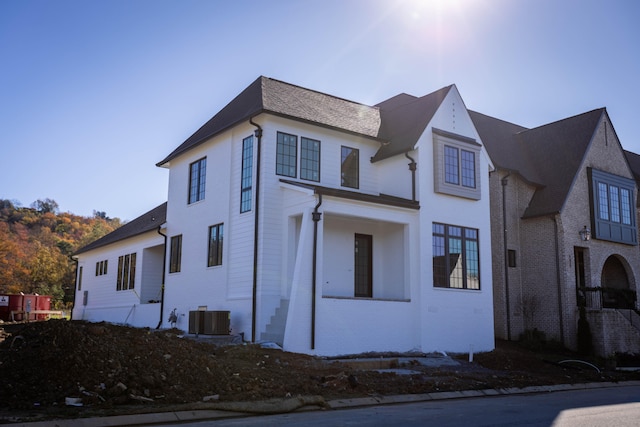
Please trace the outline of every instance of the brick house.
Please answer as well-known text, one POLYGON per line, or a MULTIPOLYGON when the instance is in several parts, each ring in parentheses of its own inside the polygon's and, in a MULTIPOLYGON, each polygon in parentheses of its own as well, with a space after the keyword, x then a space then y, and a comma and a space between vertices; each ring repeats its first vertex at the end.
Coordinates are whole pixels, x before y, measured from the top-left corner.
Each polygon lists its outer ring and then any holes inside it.
POLYGON ((536 128, 529 129, 475 112, 469 113, 497 169, 490 173, 495 329, 497 339, 516 339, 526 330, 537 329, 570 348, 577 349, 577 329, 580 307, 584 307, 593 337, 593 350, 604 357, 617 352, 640 352, 640 318, 635 311, 640 269, 638 246, 638 175, 640 157, 623 149, 606 110, 598 109, 536 128))

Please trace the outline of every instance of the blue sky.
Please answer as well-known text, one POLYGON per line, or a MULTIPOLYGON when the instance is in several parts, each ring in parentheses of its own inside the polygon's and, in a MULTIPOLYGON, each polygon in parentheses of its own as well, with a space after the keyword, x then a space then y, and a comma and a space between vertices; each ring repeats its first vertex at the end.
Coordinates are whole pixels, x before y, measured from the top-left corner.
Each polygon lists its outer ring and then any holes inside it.
POLYGON ((166 200, 168 170, 154 166, 260 75, 371 105, 402 92, 422 96, 454 82, 468 108, 531 128, 605 106, 624 148, 640 153, 640 2, 616 0, 289 0, 236 0, 232 1, 164 0, 1 0, 0 11, 0 198, 16 200, 26 207, 37 199, 54 198, 61 210, 88 216, 95 210, 129 221, 166 200))

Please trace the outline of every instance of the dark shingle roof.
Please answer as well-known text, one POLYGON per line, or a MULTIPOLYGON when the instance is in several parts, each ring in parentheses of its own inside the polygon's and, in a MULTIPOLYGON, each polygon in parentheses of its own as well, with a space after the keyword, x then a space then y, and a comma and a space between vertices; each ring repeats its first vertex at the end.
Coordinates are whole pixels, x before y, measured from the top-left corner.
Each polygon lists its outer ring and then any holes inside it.
MULTIPOLYGON (((628 163, 636 181, 640 184, 640 155, 629 151, 623 150, 628 163)), ((640 203, 640 200, 637 201, 640 203)))
POLYGON ((258 114, 265 112, 309 122, 315 124, 377 139, 380 126, 380 114, 378 108, 368 106, 290 84, 273 79, 261 76, 250 85, 204 125, 157 165, 161 166, 194 147, 237 124, 245 121, 258 114))
POLYGON ((380 109, 382 118, 379 137, 384 140, 389 142, 381 147, 372 159, 374 162, 411 151, 453 85, 451 85, 419 98, 405 94, 398 95, 376 105, 380 109))
POLYGON ((114 243, 152 230, 156 229, 166 221, 167 201, 137 218, 125 224, 119 228, 97 240, 85 246, 74 253, 76 255, 114 243))
POLYGON ((606 110, 601 108, 539 127, 528 129, 474 112, 471 113, 472 119, 490 156, 497 167, 517 172, 530 182, 539 185, 523 217, 533 217, 560 212, 598 125, 606 110))
POLYGON ((257 79, 156 166, 162 166, 184 153, 220 133, 261 113, 269 113, 367 137, 385 143, 374 157, 373 161, 381 160, 411 150, 453 85, 448 86, 430 94, 420 97, 403 94, 393 97, 375 106, 369 106, 304 88, 267 77, 262 76, 257 79))

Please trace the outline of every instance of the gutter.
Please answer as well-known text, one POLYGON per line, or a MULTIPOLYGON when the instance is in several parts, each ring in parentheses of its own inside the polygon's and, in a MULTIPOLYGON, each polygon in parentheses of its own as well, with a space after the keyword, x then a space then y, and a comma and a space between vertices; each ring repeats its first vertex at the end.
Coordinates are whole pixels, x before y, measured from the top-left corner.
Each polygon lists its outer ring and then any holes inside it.
POLYGON ((412 174, 412 201, 416 201, 416 174, 417 164, 413 158, 409 156, 408 152, 405 152, 405 157, 411 161, 408 166, 412 174))
POLYGON ((560 334, 560 342, 563 346, 565 344, 564 333, 563 305, 562 300, 562 291, 561 280, 559 251, 558 220, 558 216, 553 216, 554 226, 555 246, 556 258, 556 274, 558 297, 558 306, 560 334))
POLYGON ((506 187, 508 184, 508 179, 511 174, 508 170, 507 174, 501 179, 502 189, 502 211, 503 233, 504 264, 504 276, 505 298, 506 321, 507 333, 507 340, 511 342, 511 330, 510 307, 509 282, 509 274, 508 270, 509 266, 507 244, 508 246, 508 235, 507 220, 506 216, 507 212, 506 205, 506 187))
POLYGON ((73 293, 73 303, 72 307, 73 307, 70 314, 70 320, 73 320, 73 310, 75 307, 76 302, 76 298, 78 279, 78 274, 79 274, 78 270, 79 260, 74 258, 73 259, 73 255, 69 255, 68 257, 75 265, 76 269, 75 273, 75 277, 73 293))
POLYGON ((312 219, 314 223, 313 246, 312 271, 312 293, 311 316, 311 350, 315 349, 315 331, 316 309, 317 269, 317 248, 318 224, 321 219, 322 213, 318 211, 318 210, 322 203, 322 194, 318 193, 318 202, 316 205, 312 214, 312 219))
POLYGON ((252 343, 256 341, 256 335, 257 317, 256 313, 257 307, 258 268, 258 258, 259 220, 260 175, 261 155, 261 141, 263 132, 262 127, 253 121, 254 116, 249 119, 249 123, 256 127, 254 134, 257 139, 256 172, 254 224, 254 239, 253 262, 253 275, 252 298, 252 318, 251 339, 252 343))
POLYGON ((161 288, 160 311, 160 315, 159 322, 156 329, 160 328, 163 322, 164 303, 165 283, 166 271, 167 249, 167 235, 161 232, 161 224, 157 229, 157 233, 164 237, 164 242, 163 260, 162 279, 161 288))

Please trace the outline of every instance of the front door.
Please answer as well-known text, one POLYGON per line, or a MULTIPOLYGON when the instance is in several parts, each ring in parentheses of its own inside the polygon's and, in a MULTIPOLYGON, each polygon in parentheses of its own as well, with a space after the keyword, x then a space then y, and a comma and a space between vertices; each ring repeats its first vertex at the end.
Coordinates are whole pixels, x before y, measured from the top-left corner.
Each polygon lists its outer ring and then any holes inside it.
POLYGON ((354 261, 355 259, 354 271, 355 293, 355 297, 372 297, 372 236, 363 234, 355 234, 354 261))

